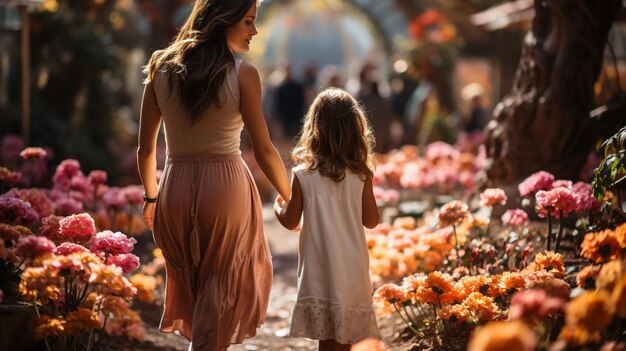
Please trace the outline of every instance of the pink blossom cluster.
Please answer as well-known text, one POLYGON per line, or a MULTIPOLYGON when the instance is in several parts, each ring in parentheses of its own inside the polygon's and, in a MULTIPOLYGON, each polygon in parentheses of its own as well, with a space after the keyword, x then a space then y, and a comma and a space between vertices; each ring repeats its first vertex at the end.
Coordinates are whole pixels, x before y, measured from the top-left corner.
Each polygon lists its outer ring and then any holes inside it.
POLYGON ((441 207, 439 214, 439 226, 444 227, 456 224, 465 218, 469 214, 469 210, 468 205, 458 200, 454 200, 441 207))
POLYGON ((576 211, 580 213, 586 213, 592 210, 599 209, 601 204, 592 194, 592 190, 591 185, 583 182, 577 182, 572 186, 572 190, 574 194, 576 201, 576 211))
MULTIPOLYGON (((100 199, 104 205, 108 208, 121 208, 127 205, 128 202, 122 188, 114 187, 109 187, 102 194, 100 199)), ((142 194, 143 197, 143 191, 142 194)), ((143 199, 142 202, 143 204, 143 199)))
POLYGON ((59 242, 61 237, 60 226, 60 220, 64 217, 52 215, 47 217, 43 218, 40 226, 38 232, 39 236, 44 236, 52 240, 52 241, 59 242))
POLYGON ((54 252, 55 255, 68 256, 77 253, 82 253, 90 251, 85 247, 79 244, 77 244, 69 242, 65 242, 58 246, 57 246, 54 252))
POLYGON ((572 181, 568 180, 563 180, 559 179, 561 180, 555 180, 552 184, 552 189, 556 188, 561 187, 569 189, 572 189, 573 184, 572 181))
POLYGON ((66 159, 59 164, 56 169, 55 173, 53 177, 54 188, 63 191, 69 191, 71 187, 71 182, 73 177, 82 175, 80 164, 77 160, 71 159, 66 159))
POLYGON ((547 172, 543 171, 538 172, 533 174, 527 178, 521 183, 517 186, 521 196, 528 196, 533 194, 541 190, 549 190, 552 188, 552 184, 555 180, 555 177, 551 174, 547 172))
POLYGON ((22 189, 12 188, 4 195, 11 197, 17 198, 22 200, 28 202, 31 206, 37 213, 40 218, 46 217, 52 215, 54 212, 53 202, 47 196, 44 191, 37 189, 33 188, 29 189, 22 189))
POLYGON ((21 157, 26 160, 42 160, 46 157, 47 153, 43 148, 37 147, 28 147, 21 151, 20 154, 21 157))
POLYGON ((480 205, 484 207, 491 207, 497 204, 502 204, 502 205, 506 204, 507 196, 503 190, 498 188, 489 188, 485 190, 480 194, 480 205))
POLYGON ((553 217, 558 218, 562 217, 560 213, 562 210, 563 217, 567 217, 571 211, 576 211, 576 199, 573 192, 567 188, 560 187, 547 191, 539 190, 535 196, 537 208, 537 212, 540 217, 545 218, 548 213, 553 217))
POLYGON ((130 185, 125 187, 121 190, 124 197, 128 203, 128 204, 138 206, 144 204, 143 197, 143 186, 135 185, 130 185))
POLYGON ((89 173, 89 174, 87 178, 89 183, 94 186, 105 184, 107 180, 107 174, 105 171, 99 170, 94 170, 89 173))
POLYGON ((14 197, 9 196, 5 195, 0 196, 0 223, 7 223, 17 225, 21 225, 29 227, 35 223, 39 218, 37 213, 28 202, 22 200, 14 197))
POLYGON ((124 234, 120 232, 113 232, 109 230, 105 230, 96 234, 87 244, 92 252, 107 255, 116 255, 129 253, 134 249, 134 245, 137 241, 133 238, 129 238, 124 234))
POLYGON ((399 193, 398 191, 393 189, 389 189, 387 190, 381 187, 375 186, 373 189, 375 199, 381 201, 385 203, 392 202, 397 202, 399 199, 399 193))
POLYGON ((453 146, 444 142, 438 141, 429 144, 426 148, 425 155, 428 160, 432 161, 436 161, 440 159, 446 159, 455 160, 459 159, 460 155, 459 151, 453 146))
POLYGON ((527 225, 529 222, 529 218, 527 214, 524 210, 518 209, 514 209, 505 211, 500 220, 506 225, 518 226, 523 225, 527 225))
POLYGON ((126 254, 121 254, 109 256, 106 260, 106 264, 113 265, 122 268, 124 273, 129 273, 135 270, 139 267, 140 263, 139 257, 131 253, 124 253, 126 254))
POLYGON ((50 254, 54 252, 56 245, 49 239, 45 237, 32 235, 25 236, 26 237, 19 239, 15 252, 16 255, 21 257, 28 258, 35 258, 46 254, 50 254))
POLYGON ((63 216, 67 216, 82 212, 84 208, 83 202, 74 198, 70 196, 62 196, 55 199, 55 214, 63 216))
POLYGON ((548 317, 548 316, 557 314, 561 312, 566 302, 563 298, 551 296, 543 289, 531 289, 529 290, 521 291, 514 294, 511 300, 509 314, 509 319, 523 319, 542 320, 548 317))
POLYGON ((88 213, 82 213, 65 217, 59 221, 61 237, 67 240, 78 242, 87 242, 94 234, 96 230, 93 218, 88 213))

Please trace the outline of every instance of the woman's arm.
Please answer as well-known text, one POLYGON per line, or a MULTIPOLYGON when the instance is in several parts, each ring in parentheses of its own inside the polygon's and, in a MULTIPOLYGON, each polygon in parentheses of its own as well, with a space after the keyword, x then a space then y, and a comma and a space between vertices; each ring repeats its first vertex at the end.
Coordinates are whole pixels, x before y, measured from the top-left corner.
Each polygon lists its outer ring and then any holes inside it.
POLYGON ((362 222, 365 227, 370 228, 374 228, 379 222, 379 214, 374 195, 373 190, 372 179, 368 177, 364 185, 362 196, 362 222))
POLYGON ((274 187, 285 200, 291 197, 288 179, 284 165, 277 151, 271 142, 269 134, 262 110, 261 93, 261 85, 259 75, 256 68, 247 62, 243 62, 240 68, 238 78, 240 93, 240 109, 254 152, 255 158, 261 169, 274 187))
POLYGON ((281 224, 286 228, 290 230, 297 230, 301 219, 303 208, 303 198, 298 179, 294 172, 291 187, 291 192, 292 196, 290 202, 285 202, 283 198, 280 195, 276 200, 274 206, 275 214, 281 224))
MULTIPOLYGON (((157 104, 156 96, 153 87, 153 81, 146 84, 143 95, 139 128, 139 137, 137 155, 137 161, 139 174, 146 196, 150 198, 156 198, 158 194, 158 187, 156 179, 156 148, 157 140, 161 119, 161 114, 157 104)), ((155 203, 144 203, 143 216, 144 222, 148 228, 152 229, 155 203)))

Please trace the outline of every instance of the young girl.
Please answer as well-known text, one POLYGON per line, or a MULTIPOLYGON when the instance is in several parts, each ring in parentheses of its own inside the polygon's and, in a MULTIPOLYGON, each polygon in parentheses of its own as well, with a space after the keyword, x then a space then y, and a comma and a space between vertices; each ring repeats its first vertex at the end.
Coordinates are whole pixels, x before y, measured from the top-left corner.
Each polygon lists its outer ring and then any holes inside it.
POLYGON ((292 154, 292 159, 297 166, 293 169, 292 196, 288 204, 279 195, 274 206, 276 215, 282 225, 291 230, 298 228, 302 217, 298 271, 298 299, 293 313, 290 336, 311 338, 320 340, 320 351, 335 350, 349 350, 351 345, 365 338, 378 336, 377 325, 372 306, 372 287, 369 275, 369 258, 363 226, 373 228, 380 220, 373 193, 372 181, 374 162, 371 150, 373 137, 364 114, 353 97, 341 89, 332 88, 319 93, 308 111, 298 143, 292 154))

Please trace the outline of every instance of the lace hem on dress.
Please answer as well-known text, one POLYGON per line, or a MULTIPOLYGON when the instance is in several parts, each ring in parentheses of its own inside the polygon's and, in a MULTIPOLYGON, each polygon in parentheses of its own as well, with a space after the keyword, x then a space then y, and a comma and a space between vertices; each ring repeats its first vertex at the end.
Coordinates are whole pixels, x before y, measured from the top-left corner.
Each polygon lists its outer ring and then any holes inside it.
POLYGON ((298 301, 294 309, 290 333, 290 337, 303 337, 320 340, 326 340, 333 339, 342 344, 354 344, 368 337, 379 337, 375 315, 372 307, 368 308, 356 308, 332 304, 327 301, 316 299, 308 299, 305 301, 298 301))

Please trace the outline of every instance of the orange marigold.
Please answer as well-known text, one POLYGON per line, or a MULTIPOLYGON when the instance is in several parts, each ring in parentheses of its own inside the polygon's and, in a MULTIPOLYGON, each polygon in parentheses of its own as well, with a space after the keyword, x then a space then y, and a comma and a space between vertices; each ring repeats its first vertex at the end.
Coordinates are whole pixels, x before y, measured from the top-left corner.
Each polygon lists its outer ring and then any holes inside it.
POLYGON ((150 303, 154 301, 155 297, 153 292, 156 288, 157 284, 157 281, 155 277, 142 274, 137 274, 132 276, 129 280, 137 290, 137 294, 136 298, 140 301, 150 303))
POLYGON ((626 272, 626 260, 614 260, 603 265, 597 277, 596 284, 596 288, 611 291, 617 282, 626 272))
POLYGON ((404 302, 408 300, 408 298, 404 290, 400 286, 393 284, 385 284, 376 290, 374 295, 374 299, 378 301, 383 301, 389 304, 394 304, 400 302, 404 302))
POLYGON ((605 230, 600 232, 594 232, 586 234, 581 245, 581 256, 589 259, 595 263, 604 263, 615 259, 620 256, 621 246, 613 232, 609 230, 605 230))
POLYGON ((626 275, 623 275, 617 283, 613 291, 611 296, 613 305, 616 306, 615 313, 621 318, 626 318, 626 275))
POLYGON ((561 278, 565 276, 565 266, 563 262, 563 258, 561 254, 552 252, 553 251, 547 251, 545 254, 539 253, 535 256, 534 262, 526 269, 533 271, 546 271, 552 273, 557 277, 561 278))
POLYGON ((596 279, 600 271, 602 266, 598 265, 588 265, 579 272, 576 277, 577 286, 584 289, 594 289, 596 284, 596 279))
POLYGON ((454 323, 458 325, 467 322, 471 316, 470 312, 467 309, 465 305, 461 304, 456 304, 454 305, 448 305, 443 307, 438 313, 439 318, 445 320, 449 320, 454 323))
POLYGON ((514 293, 524 288, 526 284, 526 280, 524 274, 517 272, 504 272, 501 276, 499 280, 499 285, 503 294, 507 294, 509 295, 514 293))
POLYGON ((489 297, 476 292, 470 294, 463 302, 463 304, 467 310, 468 310, 479 320, 483 322, 488 322, 493 320, 500 315, 502 311, 500 309, 494 302, 494 298, 489 297))
POLYGON ((44 315, 37 321, 37 325, 35 328, 34 332, 36 340, 42 340, 50 337, 54 337, 58 336, 63 335, 65 329, 62 320, 45 315, 44 315))
POLYGON ((616 227, 614 231, 614 235, 620 244, 621 248, 626 248, 626 223, 624 223, 616 227))
POLYGON ((491 283, 491 279, 489 277, 482 275, 477 275, 475 276, 466 276, 461 278, 455 285, 454 289, 458 292, 458 296, 460 296, 460 300, 464 300, 470 294, 474 292, 479 292, 486 296, 490 288, 491 283))
POLYGON ((490 323, 476 330, 469 342, 468 347, 468 351, 500 351, 504 350, 511 351, 530 351, 534 350, 539 340, 536 334, 522 321, 517 320, 509 322, 496 322, 490 323))
POLYGON ((608 294, 602 291, 595 292, 585 292, 574 299, 565 307, 565 326, 561 333, 561 337, 567 341, 578 345, 599 341, 601 337, 601 332, 609 325, 612 320, 612 308, 608 294))
POLYGON ((69 313, 65 318, 65 325, 64 325, 66 334, 71 336, 78 335, 81 331, 86 330, 92 329, 100 327, 100 321, 98 315, 94 313, 89 309, 84 308, 80 308, 77 310, 69 313))

